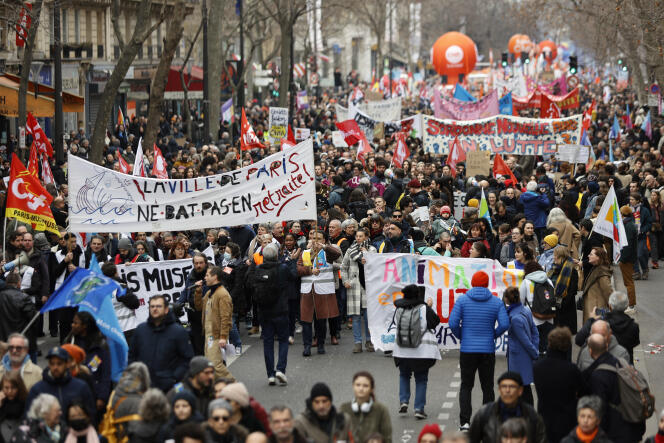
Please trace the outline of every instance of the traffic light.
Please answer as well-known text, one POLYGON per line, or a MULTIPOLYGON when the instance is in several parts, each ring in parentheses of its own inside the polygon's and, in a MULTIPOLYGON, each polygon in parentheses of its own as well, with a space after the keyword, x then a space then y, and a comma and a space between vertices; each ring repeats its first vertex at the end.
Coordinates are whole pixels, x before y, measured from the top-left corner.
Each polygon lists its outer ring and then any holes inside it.
POLYGON ((502 67, 507 67, 508 63, 508 54, 507 52, 503 52, 501 56, 501 63, 502 67))
POLYGON ((621 65, 623 64, 623 60, 621 59, 622 58, 618 59, 618 64, 621 65))
POLYGON ((521 52, 520 58, 521 56, 521 61, 522 65, 530 64, 528 63, 530 62, 529 55, 525 52, 521 52))
POLYGON ((570 56, 569 59, 569 72, 572 74, 576 74, 578 70, 578 64, 577 57, 575 56, 570 56))

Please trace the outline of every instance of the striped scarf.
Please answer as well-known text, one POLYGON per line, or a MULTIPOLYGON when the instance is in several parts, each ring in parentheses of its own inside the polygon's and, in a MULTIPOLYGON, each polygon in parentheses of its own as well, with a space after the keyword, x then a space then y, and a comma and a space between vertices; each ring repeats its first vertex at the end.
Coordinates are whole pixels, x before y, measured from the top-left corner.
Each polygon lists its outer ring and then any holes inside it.
POLYGON ((574 262, 568 258, 562 265, 558 264, 554 264, 548 274, 548 277, 555 282, 555 288, 554 290, 556 298, 564 298, 567 294, 568 289, 574 267, 574 262))

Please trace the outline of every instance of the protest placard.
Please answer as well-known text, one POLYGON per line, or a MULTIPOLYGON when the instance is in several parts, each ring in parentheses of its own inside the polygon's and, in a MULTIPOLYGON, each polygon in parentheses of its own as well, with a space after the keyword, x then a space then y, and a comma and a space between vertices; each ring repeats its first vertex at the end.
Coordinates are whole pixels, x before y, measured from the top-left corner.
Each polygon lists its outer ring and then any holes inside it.
POLYGON ((338 147, 348 147, 347 143, 345 141, 344 137, 344 133, 341 131, 333 131, 332 134, 332 140, 333 146, 338 147))
POLYGON ((585 164, 588 160, 589 154, 589 147, 581 145, 558 145, 558 149, 555 156, 558 161, 562 161, 576 164, 581 163, 585 164))
POLYGON ((469 177, 479 175, 489 175, 490 167, 490 151, 470 151, 466 153, 466 176, 469 177))
POLYGON ((309 128, 295 128, 294 135, 296 141, 301 141, 306 139, 310 137, 311 133, 309 128))
POLYGON ((287 136, 288 118, 289 113, 288 108, 270 107, 269 110, 269 135, 272 143, 276 143, 287 136))

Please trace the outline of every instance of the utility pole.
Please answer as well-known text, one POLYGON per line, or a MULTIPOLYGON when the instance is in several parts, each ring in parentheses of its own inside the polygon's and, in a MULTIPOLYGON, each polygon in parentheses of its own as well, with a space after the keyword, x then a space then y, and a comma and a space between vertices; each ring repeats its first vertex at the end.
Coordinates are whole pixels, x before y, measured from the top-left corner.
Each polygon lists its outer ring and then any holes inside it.
POLYGON ((54 44, 52 50, 54 61, 54 82, 55 98, 54 96, 55 112, 54 120, 55 126, 54 136, 56 160, 59 162, 64 162, 64 148, 63 135, 64 131, 63 124, 63 109, 62 86, 62 58, 61 31, 60 0, 54 0, 53 5, 54 44))
POLYGON ((289 91, 289 121, 292 127, 292 123, 294 118, 295 110, 295 99, 296 91, 294 80, 294 44, 293 25, 290 28, 290 60, 289 91))
POLYGON ((210 139, 209 97, 208 63, 208 19, 207 0, 202 0, 203 30, 203 87, 204 93, 203 102, 204 126, 203 143, 208 143, 210 139))
POLYGON ((245 96, 243 75, 244 67, 244 37, 243 14, 243 0, 238 0, 239 12, 240 34, 240 55, 238 63, 238 71, 239 83, 238 87, 237 94, 238 107, 245 107, 245 96))
POLYGON ((392 0, 388 3, 389 7, 389 31, 390 35, 389 40, 389 65, 388 63, 389 69, 389 97, 392 98, 393 89, 392 78, 392 68, 393 70, 392 62, 393 40, 393 16, 394 0, 392 0))

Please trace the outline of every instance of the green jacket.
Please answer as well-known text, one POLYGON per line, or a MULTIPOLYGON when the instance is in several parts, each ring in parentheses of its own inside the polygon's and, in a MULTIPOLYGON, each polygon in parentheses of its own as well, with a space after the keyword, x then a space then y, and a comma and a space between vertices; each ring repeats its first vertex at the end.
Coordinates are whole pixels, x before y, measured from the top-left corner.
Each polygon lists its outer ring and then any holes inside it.
POLYGON ((377 432, 382 435, 386 443, 392 443, 392 429, 389 411, 382 403, 374 402, 369 412, 365 413, 360 411, 356 412, 353 411, 351 402, 341 404, 340 411, 350 417, 350 429, 355 442, 365 442, 370 435, 377 432))

